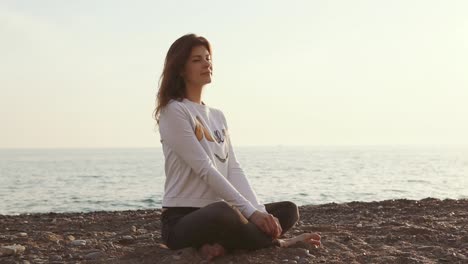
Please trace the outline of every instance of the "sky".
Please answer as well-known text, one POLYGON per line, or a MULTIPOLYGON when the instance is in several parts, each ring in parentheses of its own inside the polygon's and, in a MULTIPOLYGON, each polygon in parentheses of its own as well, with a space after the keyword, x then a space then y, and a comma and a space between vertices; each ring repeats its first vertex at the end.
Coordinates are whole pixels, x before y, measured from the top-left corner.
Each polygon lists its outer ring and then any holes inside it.
POLYGON ((253 1, 120 1, 111 0, 89 1, 20 1, 0 0, 0 148, 93 148, 160 147, 158 130, 152 115, 155 105, 155 98, 166 52, 174 41, 184 34, 193 33, 206 37, 213 46, 214 81, 204 89, 203 100, 208 105, 222 110, 226 115, 233 143, 238 146, 285 145, 468 145, 468 1, 419 0, 253 1))

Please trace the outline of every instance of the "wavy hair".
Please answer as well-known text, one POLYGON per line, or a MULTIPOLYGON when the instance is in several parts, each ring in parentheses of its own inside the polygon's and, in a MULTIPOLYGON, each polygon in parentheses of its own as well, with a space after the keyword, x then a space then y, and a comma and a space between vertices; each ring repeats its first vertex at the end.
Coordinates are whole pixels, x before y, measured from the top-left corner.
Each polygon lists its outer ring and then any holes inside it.
POLYGON ((172 99, 180 101, 186 97, 186 89, 184 80, 181 75, 181 74, 193 48, 197 46, 205 46, 209 53, 212 54, 211 46, 208 40, 204 37, 193 34, 186 34, 175 41, 170 47, 167 53, 165 60, 163 71, 160 77, 159 84, 159 89, 156 98, 156 107, 153 113, 154 114, 154 118, 159 125, 159 116, 161 111, 169 102, 172 99))

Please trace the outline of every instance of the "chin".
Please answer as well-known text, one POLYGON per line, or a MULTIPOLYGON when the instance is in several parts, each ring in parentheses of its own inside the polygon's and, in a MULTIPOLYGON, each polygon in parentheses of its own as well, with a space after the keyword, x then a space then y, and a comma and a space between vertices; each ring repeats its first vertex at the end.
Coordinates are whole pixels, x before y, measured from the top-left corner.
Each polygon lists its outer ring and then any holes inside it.
POLYGON ((207 84, 211 83, 212 81, 210 77, 209 79, 203 80, 202 83, 207 84))

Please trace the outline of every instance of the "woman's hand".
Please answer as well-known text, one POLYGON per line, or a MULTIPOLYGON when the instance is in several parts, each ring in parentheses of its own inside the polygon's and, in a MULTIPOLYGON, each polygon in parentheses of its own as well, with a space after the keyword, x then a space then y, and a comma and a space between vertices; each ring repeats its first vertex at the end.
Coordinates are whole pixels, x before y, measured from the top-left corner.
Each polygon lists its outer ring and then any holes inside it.
POLYGON ((271 214, 268 214, 257 210, 250 216, 249 220, 253 223, 261 230, 265 233, 269 235, 273 238, 277 238, 281 235, 282 231, 282 229, 278 219, 271 214))

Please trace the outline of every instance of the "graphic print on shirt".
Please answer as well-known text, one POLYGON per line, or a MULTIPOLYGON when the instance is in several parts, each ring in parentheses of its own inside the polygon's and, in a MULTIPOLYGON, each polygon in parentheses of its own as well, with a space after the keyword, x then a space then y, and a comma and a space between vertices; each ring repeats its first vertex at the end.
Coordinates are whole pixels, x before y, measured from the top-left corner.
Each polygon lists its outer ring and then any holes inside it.
MULTIPOLYGON (((208 129, 204 126, 202 122, 198 116, 196 116, 195 133, 197 140, 200 141, 203 139, 203 135, 208 141, 213 142, 215 141, 219 144, 224 143, 226 135, 226 130, 224 129, 223 128, 221 133, 219 130, 215 130, 214 134, 215 140, 208 129)), ((228 158, 228 153, 226 153, 226 157, 224 158, 220 157, 219 155, 215 153, 215 157, 224 164, 228 158)))
POLYGON ((195 133, 198 140, 199 141, 201 141, 203 138, 203 134, 209 142, 214 142, 214 140, 209 130, 203 126, 203 125, 199 117, 197 116, 196 115, 196 120, 195 133))

